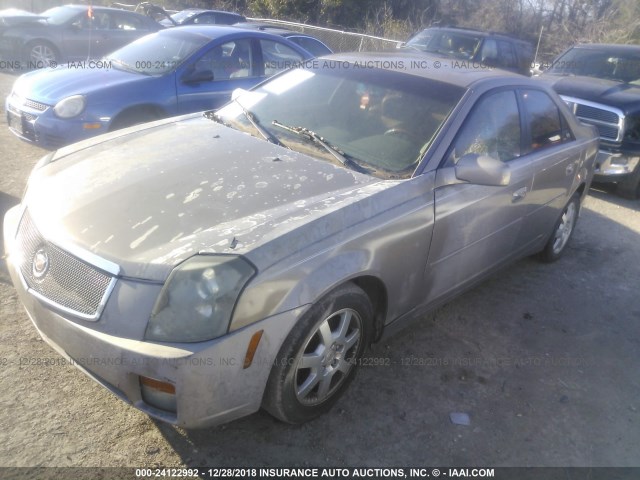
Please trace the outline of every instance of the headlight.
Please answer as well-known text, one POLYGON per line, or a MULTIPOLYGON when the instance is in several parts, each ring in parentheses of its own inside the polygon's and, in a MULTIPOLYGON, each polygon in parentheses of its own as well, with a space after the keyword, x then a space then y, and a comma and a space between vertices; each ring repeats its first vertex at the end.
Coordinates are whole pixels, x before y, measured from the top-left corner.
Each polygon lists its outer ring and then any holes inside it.
POLYGON ((57 117, 64 118, 70 118, 74 117, 78 115, 84 110, 86 102, 84 95, 74 95, 64 99, 60 101, 55 105, 53 109, 57 117))
POLYGON ((214 256, 198 255, 186 261, 174 269, 164 286, 155 305, 145 333, 145 339, 168 342, 198 342, 217 338, 227 333, 232 314, 238 297, 242 289, 255 273, 253 266, 239 256, 214 256))

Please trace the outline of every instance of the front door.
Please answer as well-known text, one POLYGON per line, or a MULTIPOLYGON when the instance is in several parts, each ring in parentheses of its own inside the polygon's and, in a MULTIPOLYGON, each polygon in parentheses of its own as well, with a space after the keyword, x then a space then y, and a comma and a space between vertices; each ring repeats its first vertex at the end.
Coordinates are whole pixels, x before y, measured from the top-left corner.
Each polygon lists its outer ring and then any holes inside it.
POLYGON ((522 246, 518 244, 522 226, 522 220, 529 208, 526 194, 532 185, 533 171, 527 157, 522 155, 522 123, 517 94, 513 88, 486 93, 476 104, 461 129, 454 142, 445 164, 438 171, 439 176, 453 175, 457 159, 469 153, 490 156, 508 164, 510 171, 510 183, 506 186, 492 186, 458 183, 443 186, 435 189, 435 223, 432 242, 425 274, 426 283, 429 287, 426 301, 430 303, 444 297, 471 282, 479 276, 516 255, 522 246))

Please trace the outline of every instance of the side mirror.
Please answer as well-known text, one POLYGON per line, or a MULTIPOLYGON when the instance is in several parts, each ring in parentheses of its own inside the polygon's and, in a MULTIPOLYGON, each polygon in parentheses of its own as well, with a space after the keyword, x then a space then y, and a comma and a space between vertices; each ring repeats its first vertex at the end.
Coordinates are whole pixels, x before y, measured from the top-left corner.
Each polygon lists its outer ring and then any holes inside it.
POLYGON ((485 155, 480 155, 471 153, 465 155, 459 159, 455 166, 455 174, 456 178, 474 184, 492 186, 505 186, 509 184, 510 180, 510 170, 508 165, 495 158, 485 155))
POLYGON ((214 73, 210 70, 196 70, 185 75, 182 79, 183 83, 191 84, 207 82, 214 80, 214 73))

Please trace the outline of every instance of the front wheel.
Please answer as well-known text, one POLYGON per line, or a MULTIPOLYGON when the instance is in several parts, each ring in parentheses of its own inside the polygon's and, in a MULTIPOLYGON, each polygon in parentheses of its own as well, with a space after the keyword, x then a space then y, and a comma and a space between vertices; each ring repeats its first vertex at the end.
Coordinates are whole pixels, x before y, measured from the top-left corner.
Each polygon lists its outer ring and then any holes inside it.
POLYGON ((562 256, 571 237, 575 229, 580 207, 580 203, 579 194, 575 193, 564 208, 560 217, 556 223, 552 234, 544 248, 540 254, 540 258, 546 262, 553 262, 557 260, 562 256))
POLYGON ((271 414, 282 421, 295 424, 306 422, 328 411, 338 399, 353 379, 358 361, 371 338, 373 319, 373 308, 369 299, 362 289, 352 283, 334 290, 311 307, 292 330, 281 348, 271 372, 263 401, 263 407, 271 414))
POLYGON ((140 108, 120 113, 113 121, 109 127, 109 131, 114 131, 144 123, 151 122, 157 120, 161 117, 157 112, 150 108, 140 108))
POLYGON ((640 198, 640 165, 638 165, 632 175, 623 181, 618 183, 617 186, 616 193, 622 197, 625 198, 634 200, 640 198))
POLYGON ((52 66, 55 67, 60 58, 57 50, 51 43, 44 41, 35 41, 28 44, 26 48, 26 55, 29 61, 38 68, 48 67, 52 66))

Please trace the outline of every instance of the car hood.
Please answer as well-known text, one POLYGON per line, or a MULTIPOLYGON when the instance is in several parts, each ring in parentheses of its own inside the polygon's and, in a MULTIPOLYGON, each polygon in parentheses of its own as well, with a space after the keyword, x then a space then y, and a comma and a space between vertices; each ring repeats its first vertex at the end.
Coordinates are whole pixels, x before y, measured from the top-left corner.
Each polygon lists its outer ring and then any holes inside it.
POLYGON ((95 91, 105 92, 110 88, 137 82, 147 81, 156 77, 152 77, 108 67, 108 60, 97 60, 99 61, 75 62, 70 62, 68 66, 33 71, 20 76, 13 86, 13 93, 21 97, 51 105, 68 96, 78 94, 90 95, 95 91))
POLYGON ((294 152, 221 125, 197 114, 170 121, 165 120, 92 139, 59 151, 53 161, 33 171, 24 203, 42 234, 54 243, 77 246, 119 265, 124 276, 163 281, 175 265, 197 253, 243 254, 259 268, 264 268, 319 239, 338 233, 349 226, 343 222, 359 222, 356 218, 328 219, 326 214, 368 195, 366 188, 379 189, 390 183, 303 154, 294 152), (302 226, 310 228, 303 235, 298 232, 285 242, 281 239, 302 226))
POLYGON ((630 113, 640 111, 640 85, 619 82, 615 81, 584 76, 561 76, 550 74, 542 74, 539 78, 552 86, 556 92, 562 95, 578 98, 619 108, 626 113, 630 113))

